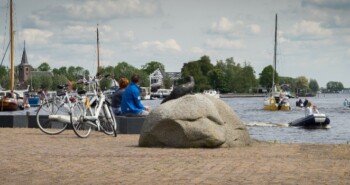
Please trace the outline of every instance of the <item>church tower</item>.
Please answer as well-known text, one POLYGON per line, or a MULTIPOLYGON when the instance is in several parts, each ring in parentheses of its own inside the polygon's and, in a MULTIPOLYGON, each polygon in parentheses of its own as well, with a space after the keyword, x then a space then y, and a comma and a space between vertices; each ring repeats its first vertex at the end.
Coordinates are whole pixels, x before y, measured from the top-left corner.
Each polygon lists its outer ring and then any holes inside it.
POLYGON ((24 82, 28 81, 31 75, 31 65, 29 65, 26 53, 25 45, 25 41, 24 43, 24 46, 21 62, 18 67, 19 67, 19 81, 20 83, 24 83, 24 82))

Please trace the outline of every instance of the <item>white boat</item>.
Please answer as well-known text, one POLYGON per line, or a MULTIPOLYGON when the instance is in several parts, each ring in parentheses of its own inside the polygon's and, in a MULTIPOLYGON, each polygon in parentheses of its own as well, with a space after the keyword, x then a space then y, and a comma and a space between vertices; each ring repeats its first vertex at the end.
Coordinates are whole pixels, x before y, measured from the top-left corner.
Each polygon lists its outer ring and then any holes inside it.
POLYGON ((155 92, 151 93, 151 99, 154 98, 165 98, 170 95, 170 94, 172 90, 170 89, 159 89, 155 92))
POLYGON ((141 95, 140 93, 141 97, 141 100, 150 100, 151 98, 150 88, 148 87, 140 87, 141 89, 141 95))
POLYGON ((275 78, 276 64, 277 41, 277 15, 276 13, 275 26, 275 38, 274 53, 274 57, 273 64, 274 70, 272 80, 272 87, 271 91, 265 99, 264 102, 264 110, 276 111, 280 110, 284 111, 288 111, 291 110, 288 98, 286 94, 284 92, 280 91, 277 90, 277 86, 276 86, 274 78, 275 78))
POLYGON ((203 94, 211 96, 216 98, 220 98, 220 95, 218 91, 211 89, 209 90, 205 90, 204 89, 203 94))

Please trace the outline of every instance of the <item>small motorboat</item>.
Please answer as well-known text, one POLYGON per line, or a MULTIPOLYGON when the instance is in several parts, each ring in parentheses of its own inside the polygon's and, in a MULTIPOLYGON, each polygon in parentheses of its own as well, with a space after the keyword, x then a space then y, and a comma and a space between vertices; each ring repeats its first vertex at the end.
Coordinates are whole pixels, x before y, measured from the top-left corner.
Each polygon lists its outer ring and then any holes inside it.
POLYGON ((330 123, 330 119, 324 114, 312 114, 296 120, 289 123, 289 126, 299 127, 310 128, 327 128, 330 123))

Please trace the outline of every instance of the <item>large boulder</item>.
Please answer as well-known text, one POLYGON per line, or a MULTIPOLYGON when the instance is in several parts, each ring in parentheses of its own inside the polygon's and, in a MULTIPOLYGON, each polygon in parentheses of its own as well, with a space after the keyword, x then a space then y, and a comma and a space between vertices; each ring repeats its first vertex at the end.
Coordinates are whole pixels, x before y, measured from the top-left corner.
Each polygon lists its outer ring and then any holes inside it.
POLYGON ((246 128, 242 123, 239 118, 227 104, 221 100, 207 95, 199 94, 187 95, 177 99, 169 101, 153 109, 144 122, 140 135, 139 142, 139 146, 146 147, 208 147, 212 148, 217 147, 228 147, 245 146, 251 144, 251 139, 246 128))

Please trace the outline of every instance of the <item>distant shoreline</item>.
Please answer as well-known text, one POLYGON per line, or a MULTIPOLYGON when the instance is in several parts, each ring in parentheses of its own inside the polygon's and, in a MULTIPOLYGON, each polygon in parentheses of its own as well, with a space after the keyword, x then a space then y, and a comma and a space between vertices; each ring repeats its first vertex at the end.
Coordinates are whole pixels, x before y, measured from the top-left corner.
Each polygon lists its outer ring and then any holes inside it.
POLYGON ((243 98, 258 97, 264 97, 267 95, 263 94, 252 94, 236 93, 229 93, 225 94, 220 94, 220 98, 243 98))

